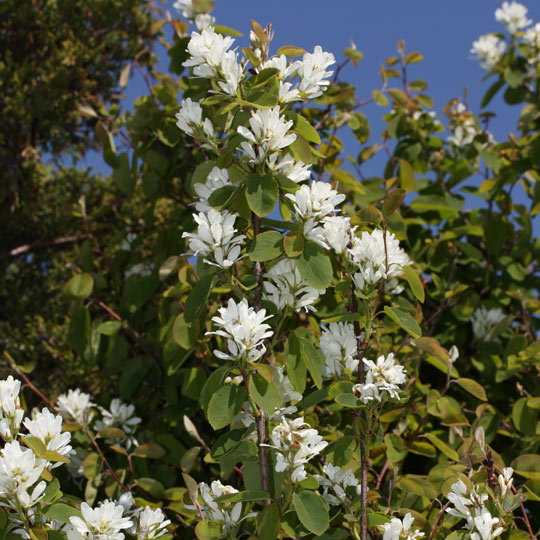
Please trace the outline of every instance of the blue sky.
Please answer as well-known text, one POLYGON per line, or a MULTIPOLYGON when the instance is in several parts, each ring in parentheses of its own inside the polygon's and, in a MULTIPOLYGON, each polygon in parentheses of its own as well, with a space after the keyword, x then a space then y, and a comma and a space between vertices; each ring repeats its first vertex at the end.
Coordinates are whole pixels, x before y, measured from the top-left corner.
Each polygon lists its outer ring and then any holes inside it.
MULTIPOLYGON (((316 44, 333 53, 338 61, 343 60, 342 51, 353 41, 365 57, 358 67, 348 66, 342 72, 343 79, 355 85, 360 99, 369 98, 372 90, 380 87, 380 79, 377 73, 385 58, 396 55, 396 44, 399 39, 405 40, 407 51, 419 51, 425 60, 410 67, 410 79, 417 78, 425 79, 429 84, 427 92, 434 100, 437 114, 451 98, 462 96, 464 88, 468 88, 468 101, 470 109, 478 114, 480 101, 491 81, 480 81, 486 73, 470 55, 471 43, 480 35, 491 32, 503 31, 503 26, 495 20, 494 13, 501 3, 496 0, 336 0, 332 3, 325 0, 276 0, 269 2, 246 0, 215 0, 216 7, 213 13, 219 24, 231 27, 243 33, 245 37, 237 39, 239 47, 247 45, 251 18, 264 26, 271 22, 274 30, 273 53, 282 45, 296 45, 311 51, 316 44)), ((490 124, 490 130, 498 141, 505 139, 509 131, 514 131, 520 107, 505 105, 499 95, 488 108, 498 115, 490 124)), ((388 110, 374 105, 368 105, 362 109, 372 124, 372 134, 376 137, 384 125, 380 118, 388 110)), ((126 106, 130 106, 134 98, 147 92, 141 77, 133 72, 127 91, 126 106)), ((352 136, 346 136, 346 130, 342 132, 346 153, 356 156, 360 148, 352 136)), ((522 2, 529 10, 529 17, 535 22, 540 21, 540 3, 531 0, 522 2)), ((368 175, 380 175, 385 161, 382 155, 367 170, 368 175)), ((98 156, 92 155, 85 162, 100 170, 106 170, 98 156)), ((159 70, 167 71, 168 59, 162 50, 159 70)), ((482 203, 479 199, 471 199, 466 201, 469 208, 482 203)), ((169 0, 169 10, 174 17, 178 15, 172 5, 174 0, 169 0)), ((519 193, 515 193, 519 200, 524 196, 519 193)), ((370 145, 377 141, 373 136, 370 145)))

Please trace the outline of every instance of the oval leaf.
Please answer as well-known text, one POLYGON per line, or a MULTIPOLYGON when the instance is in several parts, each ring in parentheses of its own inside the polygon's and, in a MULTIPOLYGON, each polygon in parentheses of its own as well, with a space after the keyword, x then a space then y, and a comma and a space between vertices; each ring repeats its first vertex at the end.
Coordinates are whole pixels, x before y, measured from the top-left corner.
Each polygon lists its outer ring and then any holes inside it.
POLYGON ((318 244, 312 241, 308 241, 305 245, 304 249, 297 262, 297 266, 301 276, 309 285, 319 290, 323 290, 330 286, 333 274, 332 265, 329 257, 325 253, 322 247, 318 244))
POLYGON ((311 532, 317 535, 322 535, 329 525, 329 508, 328 504, 321 496, 314 492, 310 491, 304 491, 293 495, 293 504, 300 522, 311 532))

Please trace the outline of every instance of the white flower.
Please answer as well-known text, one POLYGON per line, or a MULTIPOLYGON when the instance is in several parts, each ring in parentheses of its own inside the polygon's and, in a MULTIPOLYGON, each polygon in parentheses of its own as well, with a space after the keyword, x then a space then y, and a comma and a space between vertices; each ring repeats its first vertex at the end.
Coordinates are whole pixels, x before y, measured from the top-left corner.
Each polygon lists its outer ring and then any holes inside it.
POLYGON ((216 20, 214 16, 206 13, 203 13, 195 15, 194 22, 198 30, 201 31, 206 29, 214 25, 216 20))
POLYGON ((212 209, 207 212, 202 212, 193 216, 195 221, 198 223, 198 228, 196 233, 183 233, 183 238, 189 238, 189 248, 194 255, 211 256, 212 259, 206 258, 203 260, 209 264, 223 268, 230 268, 240 257, 241 245, 246 235, 234 235, 238 231, 233 227, 236 217, 227 211, 222 212, 212 209))
POLYGON ((241 518, 242 512, 242 503, 238 502, 234 504, 225 502, 223 503, 214 500, 224 495, 238 493, 238 490, 231 486, 222 484, 218 479, 209 486, 203 482, 199 483, 199 490, 204 503, 200 505, 201 510, 205 518, 211 520, 217 520, 223 523, 222 537, 224 537, 244 519, 250 517, 255 514, 249 514, 241 518))
POLYGON ((471 319, 474 335, 479 340, 485 341, 489 339, 489 335, 492 329, 499 323, 505 319, 505 315, 500 308, 487 309, 485 306, 481 306, 476 309, 471 319))
POLYGON ((263 308, 258 311, 248 305, 246 298, 237 304, 233 299, 229 299, 227 307, 223 307, 218 310, 220 316, 213 317, 212 321, 222 328, 213 332, 207 332, 206 335, 219 335, 227 339, 228 353, 217 350, 213 351, 218 358, 226 360, 238 360, 245 357, 250 361, 255 361, 261 358, 267 350, 262 341, 274 334, 269 325, 263 322, 272 316, 267 314, 263 308))
POLYGON ((236 53, 229 51, 222 57, 220 68, 221 76, 226 81, 217 81, 220 87, 227 95, 236 95, 238 85, 244 74, 243 66, 238 62, 236 53))
POLYGON ((540 49, 540 22, 537 23, 531 28, 526 31, 523 37, 523 41, 531 47, 536 49, 540 49))
POLYGON ((523 28, 532 23, 532 20, 526 18, 528 9, 523 5, 515 1, 511 2, 504 1, 500 9, 499 7, 495 12, 495 16, 496 20, 504 24, 508 32, 513 35, 523 28))
POLYGON ((191 57, 182 64, 186 67, 194 67, 193 73, 197 76, 208 78, 216 76, 219 68, 221 70, 221 63, 228 50, 234 43, 234 39, 228 36, 224 36, 216 33, 213 27, 203 29, 201 33, 193 32, 188 47, 188 51, 191 57))
POLYGON ((324 476, 318 475, 314 475, 317 479, 320 486, 324 487, 323 496, 330 505, 339 505, 348 500, 346 490, 349 487, 354 487, 357 495, 360 495, 361 490, 361 486, 358 481, 353 472, 349 469, 343 472, 340 467, 327 463, 323 468, 324 476), (333 494, 329 492, 333 490, 333 494))
POLYGON ((473 119, 467 119, 462 125, 458 125, 455 129, 453 135, 448 137, 448 142, 455 145, 455 146, 462 147, 473 142, 474 138, 477 134, 477 130, 473 119))
POLYGON ((502 474, 498 475, 498 481, 501 491, 501 495, 504 496, 507 492, 507 491, 511 489, 513 483, 513 479, 512 477, 513 473, 513 469, 511 467, 507 467, 502 470, 502 474))
POLYGON ((417 529, 413 532, 409 531, 414 520, 411 514, 407 513, 401 521, 399 518, 392 518, 390 522, 383 525, 384 531, 383 540, 400 540, 400 538, 404 538, 407 540, 417 540, 425 535, 417 529))
POLYGON ((266 159, 266 164, 270 170, 285 176, 294 182, 298 183, 303 181, 309 179, 311 173, 310 170, 310 165, 307 165, 302 162, 295 162, 289 154, 282 156, 278 160, 279 152, 275 152, 266 159))
POLYGON ((128 517, 123 516, 124 509, 121 505, 117 505, 111 501, 104 501, 97 508, 93 509, 84 501, 81 505, 82 518, 78 517, 70 517, 70 521, 74 531, 68 531, 68 540, 83 538, 90 540, 123 540, 124 536, 121 530, 130 528, 133 524, 128 517))
POLYGON ((135 411, 135 406, 131 404, 125 404, 118 398, 113 398, 110 405, 110 410, 100 407, 100 410, 103 416, 101 420, 96 421, 95 428, 98 431, 111 427, 119 427, 128 436, 127 440, 128 448, 132 444, 136 446, 138 443, 132 436, 135 432, 142 419, 134 415, 135 411))
POLYGON ((294 133, 287 133, 293 124, 293 120, 287 121, 280 114, 279 105, 271 109, 258 110, 253 112, 249 121, 251 130, 243 126, 237 128, 238 133, 250 142, 243 141, 240 145, 243 151, 247 154, 251 161, 258 163, 264 161, 267 155, 282 149, 292 144, 297 139, 294 133), (258 148, 257 153, 251 144, 256 144, 258 148))
POLYGON ((300 220, 306 220, 310 218, 321 219, 335 211, 335 207, 345 200, 345 195, 339 193, 331 187, 329 183, 319 181, 315 181, 308 185, 303 185, 293 194, 288 194, 285 196, 294 203, 294 209, 296 218, 300 220))
POLYGON ((481 63, 481 66, 485 69, 489 70, 493 69, 506 49, 506 44, 494 35, 493 34, 481 35, 478 40, 474 42, 471 51, 481 63))
MULTIPOLYGON (((48 409, 43 408, 42 412, 36 413, 33 420, 25 419, 24 424, 30 435, 37 438, 42 441, 48 450, 56 452, 63 456, 69 456, 72 452, 72 448, 69 444, 72 435, 68 432, 62 433, 62 416, 53 414, 48 409)), ((53 468, 61 465, 61 461, 52 465, 53 468)))
MULTIPOLYGON (((84 423, 84 412, 95 404, 91 402, 91 397, 89 394, 82 392, 78 389, 74 390, 70 389, 67 394, 63 394, 59 396, 57 402, 58 410, 65 419, 83 425, 84 423)), ((92 414, 88 417, 88 422, 90 422, 92 414)))
POLYGON ((360 394, 361 399, 366 403, 370 400, 375 399, 380 402, 383 396, 382 393, 387 392, 390 396, 399 398, 397 391, 399 385, 404 383, 406 379, 406 375, 403 367, 395 364, 393 352, 386 357, 383 355, 379 356, 376 363, 364 358, 363 361, 366 367, 366 374, 365 383, 353 385, 353 392, 360 394))
POLYGON ((271 366, 274 376, 273 380, 280 392, 283 404, 292 401, 300 401, 303 396, 299 392, 295 391, 293 386, 288 377, 284 372, 283 366, 271 366))
POLYGON ((354 233, 355 228, 351 228, 350 223, 350 218, 341 216, 326 216, 323 221, 322 234, 325 244, 332 249, 338 254, 341 254, 345 252, 348 246, 352 241, 352 236, 354 233))
POLYGON ((378 284, 382 279, 386 279, 386 291, 396 294, 404 289, 397 285, 397 276, 402 275, 402 267, 407 265, 411 262, 408 256, 399 244, 393 233, 384 232, 377 228, 371 233, 364 231, 360 238, 353 236, 352 248, 348 250, 351 261, 359 266, 359 272, 355 273, 353 277, 356 286, 361 290, 372 288, 378 284))
POLYGON ((148 540, 158 538, 166 533, 165 527, 166 527, 172 522, 166 519, 166 516, 160 508, 153 510, 147 505, 145 509, 137 513, 137 523, 134 535, 140 540, 148 540))
POLYGON ((493 528, 500 523, 499 518, 493 517, 486 507, 481 508, 476 510, 473 519, 474 526, 477 532, 473 532, 470 536, 471 540, 490 540, 500 535, 503 531, 503 527, 497 527, 494 531, 493 528))
POLYGON ((274 448, 278 450, 275 471, 280 472, 290 469, 292 482, 302 482, 307 476, 304 465, 328 445, 322 438, 315 429, 309 428, 309 424, 305 423, 302 417, 289 421, 284 417, 282 417, 282 422, 273 428, 271 435, 271 439, 274 448))
POLYGON ((447 495, 447 499, 455 506, 445 509, 449 514, 469 521, 471 518, 471 507, 475 504, 466 496, 468 491, 466 484, 462 480, 458 479, 455 483, 451 485, 451 490, 447 495))
POLYGON ((306 53, 303 57, 302 61, 298 69, 298 74, 300 78, 299 91, 301 96, 310 100, 323 94, 323 90, 331 83, 328 79, 333 73, 333 71, 327 71, 328 67, 335 63, 335 59, 332 53, 323 52, 320 46, 316 46, 313 53, 306 53))
POLYGON ((264 298, 274 303, 280 311, 287 307, 291 308, 298 312, 303 309, 307 311, 315 311, 313 304, 325 290, 318 290, 308 285, 301 276, 297 268, 295 260, 289 259, 283 259, 276 264, 266 272, 264 276, 265 280, 263 283, 265 293, 264 298))
POLYGON ((41 497, 46 486, 46 483, 42 481, 34 488, 31 494, 27 491, 38 481, 45 467, 46 461, 37 458, 32 450, 21 447, 17 441, 7 443, 1 451, 0 462, 0 497, 6 498, 8 505, 16 509, 19 504, 24 508, 29 508, 38 502, 41 497))
POLYGON ((15 379, 11 375, 6 379, 0 381, 0 436, 7 442, 14 440, 18 434, 22 420, 25 412, 21 409, 19 395, 21 385, 20 381, 15 379))
POLYGON ((195 203, 195 207, 198 212, 206 212, 213 208, 209 205, 208 200, 214 191, 223 187, 232 185, 229 179, 228 170, 226 169, 220 169, 217 167, 213 167, 209 174, 205 183, 197 183, 192 187, 200 199, 195 203))
POLYGON ((187 19, 193 19, 195 15, 195 12, 192 4, 192 0, 177 0, 173 5, 173 9, 174 8, 181 12, 183 16, 187 19))
POLYGON ((213 125, 209 118, 202 119, 202 108, 199 102, 195 102, 188 98, 182 101, 180 111, 175 115, 177 120, 176 126, 186 133, 198 139, 205 140, 208 147, 215 148, 215 133, 213 125))
POLYGON ((325 364, 322 368, 322 373, 325 378, 331 378, 343 375, 345 368, 354 373, 358 368, 359 361, 357 355, 357 340, 355 334, 353 325, 346 322, 339 322, 337 323, 331 323, 323 329, 320 341, 320 349, 325 358, 325 364))

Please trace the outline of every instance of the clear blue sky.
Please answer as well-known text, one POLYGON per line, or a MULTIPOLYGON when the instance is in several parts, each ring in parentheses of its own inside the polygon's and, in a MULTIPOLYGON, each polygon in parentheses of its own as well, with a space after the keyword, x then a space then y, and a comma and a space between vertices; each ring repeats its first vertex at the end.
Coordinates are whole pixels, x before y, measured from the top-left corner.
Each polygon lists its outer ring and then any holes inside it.
MULTIPOLYGON (((343 79, 355 85, 360 99, 370 97, 372 89, 380 88, 379 67, 386 57, 396 55, 396 44, 399 39, 404 39, 408 51, 418 50, 424 57, 424 61, 411 67, 410 78, 423 78, 429 83, 427 93, 433 98, 437 114, 451 98, 461 96, 464 88, 468 87, 468 102, 471 109, 477 113, 481 99, 491 81, 480 82, 485 73, 470 53, 471 44, 479 35, 503 30, 503 26, 495 20, 494 11, 502 3, 496 0, 354 0, 276 0, 272 1, 250 0, 215 0, 216 7, 213 13, 219 24, 231 27, 243 33, 244 37, 237 40, 239 47, 247 45, 251 18, 264 26, 270 22, 274 30, 273 53, 282 45, 296 45, 311 51, 315 45, 334 53, 339 63, 343 59, 342 51, 353 40, 365 57, 357 68, 349 65, 342 73, 343 79)), ((514 131, 520 107, 505 105, 499 95, 488 108, 498 115, 489 126, 496 140, 503 140, 510 131, 514 131)), ((387 110, 370 104, 362 109, 372 124, 372 133, 376 136, 383 127, 381 116, 387 110)), ((126 107, 136 97, 147 92, 140 77, 135 72, 128 87, 126 107)), ((529 17, 535 22, 540 21, 540 1, 524 0, 523 4, 529 8, 529 17)), ((356 156, 359 149, 354 138, 344 136, 345 152, 356 156)), ((371 166, 376 170, 367 170, 368 175, 380 175, 384 161, 382 157, 371 166)), ((99 169, 103 167, 96 155, 87 159, 87 163, 99 169)), ((478 198, 466 201, 469 208, 482 203, 478 198)), ((165 71, 168 65, 168 58, 164 55, 159 69, 165 71)), ((168 0, 171 15, 178 16, 172 5, 175 0, 168 0)))

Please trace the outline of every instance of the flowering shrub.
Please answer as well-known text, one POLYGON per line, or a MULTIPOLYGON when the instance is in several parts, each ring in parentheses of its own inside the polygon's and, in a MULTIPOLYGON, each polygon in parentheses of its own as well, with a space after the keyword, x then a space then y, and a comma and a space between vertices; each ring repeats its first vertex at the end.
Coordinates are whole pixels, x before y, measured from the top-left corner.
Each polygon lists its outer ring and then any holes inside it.
MULTIPOLYGON (((153 245, 156 265, 126 268, 118 311, 97 297, 105 288, 97 272, 77 272, 65 286, 73 305, 68 339, 80 355, 105 366, 104 386, 117 377, 120 398, 113 397, 108 409, 80 389, 57 397, 58 417, 48 408, 23 421, 18 382, 11 378, 0 384, 2 411, 0 433, 6 442, 0 464, 4 529, 33 538, 218 538, 443 539, 535 538, 539 528, 538 384, 540 343, 537 339, 540 244, 532 238, 531 216, 538 214, 539 117, 536 95, 540 43, 522 5, 505 2, 495 15, 511 35, 508 45, 501 36, 482 36, 472 47, 479 61, 497 78, 485 95, 483 106, 502 88, 508 104, 525 103, 518 124, 521 134, 498 144, 465 103, 455 99, 445 108, 452 134, 446 139, 423 80, 408 81, 408 71, 422 56, 398 43, 398 57, 389 58, 381 72, 383 86, 362 102, 339 76, 341 67, 331 53, 286 46, 270 57, 271 30, 253 22, 249 46, 237 52, 232 30, 217 26, 206 1, 178 1, 178 10, 198 27, 188 36, 188 24, 171 18, 176 40, 170 51, 173 73, 187 72, 179 81, 161 73, 150 97, 137 101, 134 115, 117 116, 110 129, 124 134, 134 152, 112 157, 110 144, 103 149, 115 168, 115 181, 128 197, 138 190, 153 204, 145 218, 149 244, 154 230, 183 216, 173 235, 186 239, 184 251, 165 248, 168 239, 160 235, 153 245), (369 144, 369 121, 358 109, 371 102, 384 108, 392 101, 381 143, 369 144), (365 178, 361 167, 384 146, 389 158, 381 177, 365 178), (339 129, 350 128, 362 148, 346 168, 339 129), (465 195, 485 199, 486 208, 464 210, 465 195), (512 190, 519 181, 531 207, 513 201, 512 190), (481 170, 484 175, 478 188, 463 183, 481 170), (190 156, 187 164, 170 155, 181 148, 190 156), (167 199, 158 183, 170 186, 167 199)), ((359 63, 361 53, 350 47, 345 62, 359 63)), ((12 359, 12 367, 37 394, 29 378, 12 359)), ((132 240, 125 240, 124 251, 135 251, 132 240)), ((111 272, 110 283, 118 283, 118 272, 111 272)))

